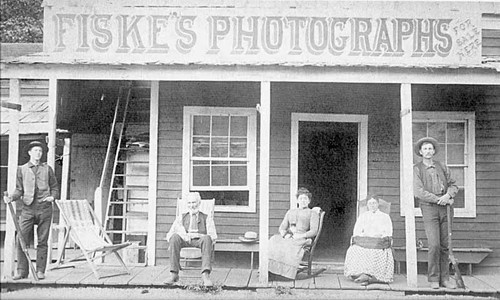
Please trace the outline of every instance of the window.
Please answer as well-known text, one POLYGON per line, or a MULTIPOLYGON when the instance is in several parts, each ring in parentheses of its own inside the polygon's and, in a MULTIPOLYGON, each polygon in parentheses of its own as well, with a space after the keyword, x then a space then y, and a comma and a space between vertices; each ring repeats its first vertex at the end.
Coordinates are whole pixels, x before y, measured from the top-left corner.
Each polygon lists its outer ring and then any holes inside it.
POLYGON ((247 108, 195 107, 186 107, 184 111, 183 178, 183 195, 189 191, 196 191, 200 192, 202 199, 216 198, 216 211, 256 212, 256 110, 247 108))
MULTIPOLYGON (((435 138, 438 142, 441 150, 435 156, 436 160, 443 162, 449 167, 453 178, 456 180, 459 190, 454 203, 456 217, 476 217, 475 196, 475 116, 473 112, 413 112, 413 145, 421 138, 428 136, 435 138)), ((420 209, 416 203, 416 215, 421 216, 420 209)), ((414 163, 420 162, 420 158, 414 154, 414 163)))

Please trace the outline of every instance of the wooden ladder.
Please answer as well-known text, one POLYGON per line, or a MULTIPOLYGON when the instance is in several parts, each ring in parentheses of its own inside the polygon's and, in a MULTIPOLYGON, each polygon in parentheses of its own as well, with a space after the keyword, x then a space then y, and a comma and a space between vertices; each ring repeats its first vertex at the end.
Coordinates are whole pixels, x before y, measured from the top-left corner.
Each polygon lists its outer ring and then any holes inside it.
MULTIPOLYGON (((130 142, 130 137, 127 137, 127 129, 131 122, 131 108, 138 105, 132 105, 136 98, 132 97, 135 88, 130 84, 126 87, 121 87, 115 110, 115 114, 108 146, 108 153, 112 153, 114 147, 114 157, 109 186, 104 226, 113 243, 133 242, 125 251, 130 255, 123 255, 128 264, 137 265, 145 265, 147 249, 148 192, 149 164, 149 148, 142 144, 130 142), (142 251, 142 259, 140 254, 142 251)), ((111 155, 107 156, 104 169, 110 164, 111 155)))

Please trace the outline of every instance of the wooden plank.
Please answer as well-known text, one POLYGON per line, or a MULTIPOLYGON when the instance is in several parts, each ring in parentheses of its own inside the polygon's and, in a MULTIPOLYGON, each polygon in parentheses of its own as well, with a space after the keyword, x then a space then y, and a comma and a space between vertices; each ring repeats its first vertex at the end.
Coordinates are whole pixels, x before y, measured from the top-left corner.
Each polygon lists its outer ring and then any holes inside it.
MULTIPOLYGON (((366 290, 366 286, 362 286, 361 284, 357 283, 350 279, 342 275, 340 275, 338 276, 340 288, 343 289, 353 289, 366 290)), ((316 284, 318 285, 317 281, 316 284)))
POLYGON ((45 272, 46 277, 45 279, 41 281, 41 282, 49 284, 53 284, 57 283, 59 279, 63 278, 75 270, 71 267, 67 267, 69 268, 64 268, 52 270, 47 269, 46 274, 45 272))
POLYGON ((210 277, 213 283, 217 286, 222 285, 220 286, 224 285, 225 282, 228 275, 230 271, 230 268, 216 268, 211 271, 210 277))
POLYGON ((78 266, 74 268, 72 272, 61 278, 56 281, 56 284, 79 284, 86 278, 90 276, 94 276, 94 275, 87 263, 78 266))
POLYGON ((332 273, 322 273, 315 277, 314 278, 314 285, 310 287, 312 288, 316 288, 320 289, 325 288, 330 289, 339 289, 341 288, 340 284, 340 280, 339 277, 343 277, 343 275, 336 274, 332 273))
POLYGON ((229 272, 225 281, 224 285, 230 287, 247 287, 250 277, 252 271, 248 269, 238 269, 232 268, 229 272))
POLYGON ((159 112, 159 81, 151 81, 150 98, 151 98, 150 111, 150 129, 149 168, 149 178, 148 201, 148 216, 147 259, 148 257, 147 263, 150 267, 156 265, 156 222, 157 196, 156 198, 158 179, 158 144, 159 112))
MULTIPOLYGON (((16 177, 19 153, 19 119, 20 113, 16 110, 8 112, 12 119, 10 120, 9 129, 8 146, 9 144, 8 155, 8 164, 7 191, 11 194, 13 193, 16 187, 16 177)), ((13 217, 9 210, 7 210, 5 227, 4 254, 4 263, 3 267, 2 278, 14 275, 15 247, 15 226, 13 222, 13 217)), ((15 103, 20 103, 20 94, 19 79, 10 79, 9 83, 10 97, 10 102, 15 103)))
POLYGON ((248 284, 248 288, 257 288, 261 287, 261 283, 259 281, 259 274, 258 270, 252 270, 248 284))
POLYGON ((403 205, 402 210, 405 214, 405 226, 407 270, 407 285, 410 287, 417 287, 417 260, 415 240, 416 240, 415 219, 413 205, 414 201, 413 184, 413 166, 412 162, 413 158, 412 133, 412 97, 411 84, 401 84, 401 110, 400 114, 401 130, 401 139, 400 170, 401 174, 400 189, 403 205))
MULTIPOLYGON (((497 290, 490 285, 479 279, 474 277, 475 276, 462 276, 467 290, 478 293, 493 293, 497 291, 497 290)), ((497 278, 497 282, 500 279, 500 278, 497 278)))
MULTIPOLYGON (((269 164, 270 158, 270 132, 271 96, 271 85, 269 81, 262 81, 260 84, 260 153, 260 161, 259 168, 260 172, 259 181, 259 203, 260 207, 259 212, 259 237, 269 237, 269 204, 270 200, 269 193, 269 176, 270 168, 269 164)), ((259 244, 259 280, 264 286, 268 281, 268 238, 263 238, 259 244)))
POLYGON ((151 285, 154 279, 158 277, 161 273, 163 276, 162 275, 163 282, 167 280, 167 278, 169 270, 168 266, 151 266, 146 268, 141 268, 141 271, 132 278, 128 283, 128 285, 151 285))
MULTIPOLYGON (((124 273, 125 272, 123 268, 118 266, 99 266, 97 271, 98 271, 100 277, 102 278, 98 279, 92 274, 92 276, 89 276, 80 281, 80 284, 87 285, 104 285, 104 282, 108 280, 108 276, 112 276, 115 275, 121 279, 123 279, 125 275, 116 275, 122 273, 124 273)), ((124 284, 126 284, 125 280, 123 280, 119 283, 124 284)))
POLYGON ((500 292, 500 275, 475 275, 472 277, 474 277, 481 281, 490 286, 498 292, 500 292))
POLYGON ((394 278, 393 282, 389 283, 389 286, 391 290, 396 291, 404 291, 407 287, 407 282, 406 275, 402 274, 394 274, 394 278))
MULTIPOLYGON (((129 267, 130 274, 115 276, 107 278, 104 282, 104 285, 128 285, 129 282, 138 274, 144 269, 146 268, 139 266, 137 267, 133 267, 131 268, 129 267)), ((119 271, 121 272, 119 273, 124 272, 124 268, 120 268, 119 271)))
POLYGON ((165 281, 169 278, 170 274, 170 272, 169 267, 163 267, 163 271, 162 269, 161 272, 153 274, 152 273, 151 279, 149 284, 152 285, 163 285, 165 281))

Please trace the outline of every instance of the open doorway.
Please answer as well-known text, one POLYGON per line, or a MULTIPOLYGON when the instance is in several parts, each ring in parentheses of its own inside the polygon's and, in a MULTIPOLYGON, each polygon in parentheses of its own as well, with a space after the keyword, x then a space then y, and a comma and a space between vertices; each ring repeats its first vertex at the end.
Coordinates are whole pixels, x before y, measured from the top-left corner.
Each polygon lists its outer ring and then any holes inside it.
POLYGON ((319 261, 343 262, 351 237, 357 214, 357 199, 366 193, 366 124, 367 120, 365 116, 354 116, 353 119, 337 118, 333 115, 320 115, 324 118, 313 115, 296 116, 292 132, 292 156, 296 155, 296 168, 292 167, 292 183, 294 179, 297 187, 307 187, 313 195, 311 207, 319 206, 326 212, 321 236, 318 242, 315 255, 319 261))

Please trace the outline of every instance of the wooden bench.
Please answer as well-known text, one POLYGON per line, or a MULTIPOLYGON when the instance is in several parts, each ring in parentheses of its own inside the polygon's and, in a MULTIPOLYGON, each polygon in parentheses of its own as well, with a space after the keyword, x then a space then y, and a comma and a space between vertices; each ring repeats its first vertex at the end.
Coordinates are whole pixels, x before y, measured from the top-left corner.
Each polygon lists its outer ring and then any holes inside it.
POLYGON ((250 252, 251 256, 250 264, 250 268, 253 269, 254 261, 254 254, 259 252, 259 245, 258 241, 253 243, 249 243, 243 242, 238 239, 217 239, 215 245, 215 251, 226 252, 250 252))
MULTIPOLYGON (((468 264, 467 275, 472 275, 472 265, 481 263, 492 251, 491 249, 487 248, 454 248, 453 252, 459 264, 463 263, 468 264)), ((406 247, 393 247, 394 253, 394 259, 396 263, 395 268, 396 273, 399 274, 401 270, 401 262, 406 261, 406 247)), ((417 249, 417 262, 428 262, 427 252, 428 254, 428 248, 417 249)))

